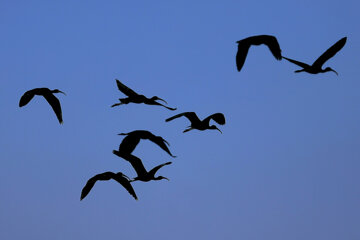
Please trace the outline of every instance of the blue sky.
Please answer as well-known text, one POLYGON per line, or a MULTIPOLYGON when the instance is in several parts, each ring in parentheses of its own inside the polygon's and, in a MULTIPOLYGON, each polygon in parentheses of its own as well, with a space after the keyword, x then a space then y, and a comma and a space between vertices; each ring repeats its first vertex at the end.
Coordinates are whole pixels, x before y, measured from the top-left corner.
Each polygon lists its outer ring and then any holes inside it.
POLYGON ((102 239, 109 238, 136 239, 245 239, 249 240, 310 239, 360 239, 360 213, 359 202, 360 110, 359 75, 360 35, 358 23, 359 2, 354 1, 79 1, 4 1, 0 3, 0 80, 1 131, 0 146, 0 239, 102 239), (170 149, 177 158, 173 159, 158 147, 147 141, 141 142, 134 154, 142 159, 147 169, 170 160, 174 163, 161 169, 158 174, 168 177, 170 181, 132 183, 140 201, 136 201, 115 181, 98 182, 84 201, 79 201, 81 189, 91 176, 105 171, 122 172, 131 177, 136 174, 129 164, 111 153, 117 149, 123 137, 115 134, 143 128, 163 137, 171 144, 170 149), (329 47, 344 36, 348 37, 345 47, 325 64, 339 72, 314 75, 303 73, 295 74, 296 66, 286 61, 276 61, 265 46, 252 47, 241 72, 237 72, 235 62, 237 40, 260 34, 276 35, 284 56, 311 63, 329 47), (185 118, 165 123, 166 118, 183 111, 195 111, 201 119, 215 112, 224 112, 227 123, 220 127, 222 134, 217 131, 193 131, 182 134, 188 123, 185 118), (166 100, 170 106, 179 108, 174 112, 157 106, 131 105, 109 108, 123 95, 117 90, 115 77, 136 91, 150 97, 156 95, 166 100), (18 108, 19 99, 25 91, 38 87, 58 88, 68 95, 58 95, 62 105, 64 124, 60 125, 45 99, 36 96, 26 107, 18 108))

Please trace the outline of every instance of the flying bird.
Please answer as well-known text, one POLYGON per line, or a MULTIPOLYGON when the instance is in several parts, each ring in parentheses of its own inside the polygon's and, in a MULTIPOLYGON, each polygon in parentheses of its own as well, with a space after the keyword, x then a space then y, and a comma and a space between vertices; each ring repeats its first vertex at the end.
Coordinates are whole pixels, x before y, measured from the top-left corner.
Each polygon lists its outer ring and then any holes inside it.
POLYGON ((337 42, 327 50, 311 65, 301 62, 285 57, 282 57, 285 59, 292 63, 293 63, 303 68, 304 69, 298 70, 296 70, 295 73, 304 72, 302 71, 307 72, 313 74, 324 73, 329 71, 333 71, 334 72, 338 75, 336 71, 329 67, 327 67, 324 69, 322 69, 323 64, 328 60, 333 57, 336 53, 342 49, 346 43, 347 37, 344 37, 337 42))
POLYGON ((274 36, 266 35, 257 35, 259 36, 254 36, 243 39, 244 40, 237 41, 238 45, 238 50, 236 55, 236 59, 237 69, 239 72, 241 70, 243 66, 248 53, 248 51, 251 45, 259 45, 263 44, 267 45, 270 50, 275 58, 278 60, 282 59, 280 46, 277 40, 274 36))
POLYGON ((131 181, 127 176, 120 172, 116 173, 110 172, 103 172, 105 173, 98 174, 88 180, 86 184, 83 188, 81 194, 80 200, 84 199, 88 194, 91 190, 97 181, 106 181, 112 179, 113 179, 119 183, 137 200, 137 197, 135 192, 131 185, 131 181))
POLYGON ((114 151, 129 154, 131 154, 134 150, 142 138, 143 139, 147 139, 151 141, 156 144, 170 155, 170 156, 175 157, 170 151, 168 147, 170 145, 166 140, 159 136, 157 136, 148 131, 144 130, 137 130, 127 133, 121 133, 117 135, 126 135, 126 136, 121 143, 119 147, 119 151, 114 150, 114 151))
POLYGON ((178 108, 171 108, 155 101, 158 100, 165 102, 166 104, 168 103, 164 100, 156 96, 152 97, 153 98, 148 98, 143 95, 141 95, 137 93, 122 83, 117 79, 116 78, 116 82, 119 90, 123 93, 129 97, 125 98, 119 98, 120 103, 113 104, 111 107, 120 106, 118 105, 126 104, 130 103, 130 102, 139 104, 142 103, 149 105, 157 105, 162 106, 168 109, 173 111, 177 109, 178 108))
POLYGON ((63 123, 61 107, 59 100, 52 94, 55 93, 62 93, 66 95, 65 93, 57 89, 51 90, 47 88, 35 88, 24 93, 20 100, 19 104, 19 108, 20 107, 24 106, 29 103, 32 98, 36 95, 40 95, 44 97, 51 106, 57 117, 60 124, 62 124, 63 123))
POLYGON ((216 113, 209 116, 203 120, 201 121, 198 117, 195 112, 185 112, 176 115, 165 120, 167 122, 168 122, 174 119, 184 116, 191 122, 191 124, 188 128, 183 131, 183 133, 187 132, 193 129, 203 130, 210 129, 215 129, 219 131, 222 133, 215 125, 210 125, 210 120, 214 120, 217 124, 224 125, 225 123, 225 118, 223 114, 221 113, 216 113))
POLYGON ((169 180, 168 178, 161 176, 155 177, 156 172, 161 168, 166 165, 168 165, 172 163, 173 162, 167 162, 163 164, 161 164, 155 167, 149 171, 146 170, 140 158, 137 157, 131 154, 118 154, 120 153, 114 150, 113 153, 118 156, 121 157, 127 161, 132 165, 138 176, 134 178, 131 182, 136 181, 142 181, 147 182, 151 180, 160 180, 164 179, 169 180))

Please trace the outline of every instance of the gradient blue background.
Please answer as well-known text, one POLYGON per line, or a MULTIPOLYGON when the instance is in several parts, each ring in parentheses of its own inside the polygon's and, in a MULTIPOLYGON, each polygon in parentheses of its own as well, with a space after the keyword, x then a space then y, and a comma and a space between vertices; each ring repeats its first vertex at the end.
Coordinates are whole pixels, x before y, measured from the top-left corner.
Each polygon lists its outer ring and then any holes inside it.
POLYGON ((360 161, 360 64, 359 2, 352 1, 125 1, 1 1, 0 6, 0 105, 1 109, 0 128, 0 239, 148 239, 169 240, 198 239, 295 240, 300 239, 353 240, 360 239, 360 161), (112 154, 123 138, 116 133, 147 129, 169 141, 170 149, 177 158, 173 159, 155 145, 143 140, 133 154, 142 158, 147 169, 170 160, 174 163, 161 169, 158 174, 171 178, 169 182, 165 181, 132 184, 140 200, 136 202, 116 181, 98 182, 88 196, 80 202, 80 192, 89 177, 105 171, 123 172, 131 177, 136 175, 130 164, 112 154), (251 48, 242 71, 235 71, 236 40, 259 34, 276 35, 284 55, 310 64, 341 37, 349 37, 345 47, 324 65, 333 67, 339 74, 330 73, 314 75, 292 73, 299 68, 286 61, 276 61, 265 46, 251 48), (224 112, 227 122, 221 133, 215 131, 181 133, 188 124, 186 118, 164 123, 166 118, 183 111, 196 111, 201 119, 215 112, 224 112), (171 107, 178 107, 178 111, 173 112, 161 107, 130 104, 116 108, 109 107, 124 95, 117 90, 115 77, 136 91, 150 97, 156 95, 166 99, 171 107), (68 95, 57 95, 62 104, 64 124, 60 125, 45 99, 36 96, 26 107, 18 108, 18 102, 23 92, 36 87, 58 88, 68 95))

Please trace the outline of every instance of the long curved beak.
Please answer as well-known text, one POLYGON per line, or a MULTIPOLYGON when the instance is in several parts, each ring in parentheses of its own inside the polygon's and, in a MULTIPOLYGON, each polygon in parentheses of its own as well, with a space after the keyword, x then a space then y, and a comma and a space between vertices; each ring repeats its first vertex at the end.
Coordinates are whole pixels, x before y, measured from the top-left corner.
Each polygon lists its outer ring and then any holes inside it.
POLYGON ((335 75, 338 75, 338 73, 334 70, 332 68, 331 72, 332 71, 337 74, 335 75))
POLYGON ((165 100, 158 97, 157 100, 163 101, 164 103, 168 104, 165 100))
POLYGON ((169 181, 170 181, 168 178, 164 177, 163 178, 165 179, 169 181))
POLYGON ((63 94, 66 95, 64 92, 60 91, 58 92, 63 94))
POLYGON ((216 127, 217 130, 222 134, 221 130, 216 127))
POLYGON ((128 133, 118 133, 120 134, 116 134, 119 135, 128 135, 128 133))

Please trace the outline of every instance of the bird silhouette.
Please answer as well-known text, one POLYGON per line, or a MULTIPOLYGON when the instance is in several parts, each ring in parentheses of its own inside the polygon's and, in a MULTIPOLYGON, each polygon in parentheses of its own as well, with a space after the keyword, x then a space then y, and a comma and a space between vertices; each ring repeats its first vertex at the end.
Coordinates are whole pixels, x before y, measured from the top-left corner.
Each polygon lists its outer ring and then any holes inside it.
POLYGON ((236 55, 236 59, 237 69, 239 72, 241 70, 244 64, 249 49, 251 45, 259 45, 263 44, 267 45, 270 50, 275 58, 278 60, 282 59, 280 46, 277 40, 274 36, 266 35, 257 35, 259 36, 254 36, 243 39, 244 40, 237 41, 238 45, 238 50, 236 55))
POLYGON ((116 173, 110 172, 103 172, 105 173, 98 174, 88 180, 86 184, 83 188, 81 194, 80 200, 84 199, 88 194, 91 190, 97 181, 106 181, 112 179, 113 179, 119 183, 137 200, 137 197, 135 192, 131 185, 131 181, 127 176, 120 172, 116 173))
POLYGON ((302 72, 307 72, 313 74, 324 73, 329 71, 333 71, 334 72, 338 75, 336 71, 329 67, 327 67, 324 69, 322 69, 323 64, 328 60, 333 57, 336 53, 342 49, 346 43, 347 37, 344 37, 337 42, 333 45, 327 50, 311 65, 288 58, 283 56, 283 58, 294 64, 295 64, 303 68, 304 69, 298 70, 296 70, 295 73, 302 72))
POLYGON ((59 100, 52 94, 55 93, 62 93, 66 95, 65 93, 57 89, 51 90, 47 88, 35 88, 24 93, 22 97, 20 98, 19 107, 25 106, 25 105, 29 103, 32 98, 36 95, 40 95, 44 97, 51 106, 57 117, 61 125, 63 123, 61 107, 59 100))
POLYGON ((148 98, 143 95, 138 94, 134 91, 122 83, 117 79, 116 78, 116 82, 119 90, 123 93, 129 97, 125 98, 119 98, 120 103, 113 104, 111 107, 120 106, 118 105, 126 104, 130 103, 130 102, 139 104, 142 103, 149 105, 157 105, 162 106, 168 109, 173 111, 177 109, 178 108, 171 108, 155 101, 158 100, 165 102, 166 104, 168 103, 164 100, 156 96, 152 97, 153 98, 148 98))
POLYGON ((215 125, 208 125, 210 124, 210 120, 213 120, 219 124, 224 125, 225 123, 225 118, 223 114, 221 113, 216 113, 209 116, 203 120, 201 121, 198 117, 195 112, 185 112, 176 115, 165 120, 167 122, 168 122, 174 119, 184 116, 190 120, 191 124, 188 128, 183 131, 183 133, 187 132, 193 129, 203 130, 210 129, 215 129, 219 131, 222 133, 215 125))
POLYGON ((127 133, 121 133, 117 135, 126 135, 126 136, 121 143, 119 147, 119 151, 113 150, 116 152, 120 152, 130 154, 132 153, 140 141, 140 139, 147 139, 151 141, 156 144, 170 155, 170 156, 175 157, 170 151, 167 145, 170 146, 170 145, 166 140, 159 136, 157 136, 148 131, 144 130, 137 130, 127 133))
POLYGON ((130 182, 137 181, 142 181, 147 182, 151 180, 160 180, 164 179, 169 180, 168 178, 161 176, 155 177, 156 172, 161 168, 166 165, 168 165, 172 163, 173 162, 167 162, 163 164, 161 164, 148 171, 147 172, 140 158, 137 157, 131 154, 126 153, 118 152, 114 150, 113 153, 118 156, 124 159, 130 163, 138 175, 130 182))

